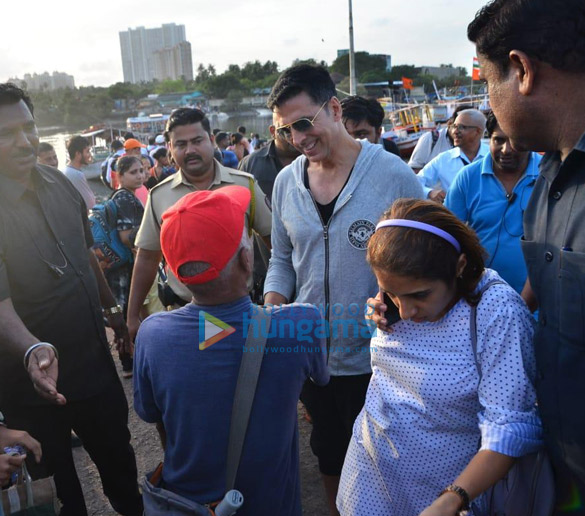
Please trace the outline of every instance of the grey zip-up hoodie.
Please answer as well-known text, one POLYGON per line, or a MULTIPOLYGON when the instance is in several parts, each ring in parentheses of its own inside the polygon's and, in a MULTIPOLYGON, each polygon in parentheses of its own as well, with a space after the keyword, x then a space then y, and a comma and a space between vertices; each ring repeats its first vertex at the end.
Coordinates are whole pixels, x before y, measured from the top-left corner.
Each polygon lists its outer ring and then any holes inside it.
POLYGON ((349 179, 339 196, 329 223, 324 226, 313 197, 304 185, 303 179, 306 157, 302 155, 280 172, 275 181, 272 200, 272 253, 264 291, 280 293, 292 302, 293 294, 295 302, 315 304, 329 324, 329 366, 331 374, 339 376, 364 374, 370 372, 369 344, 371 333, 364 320, 365 302, 378 291, 376 279, 365 259, 367 244, 381 215, 398 198, 423 198, 422 188, 413 171, 398 157, 384 150, 382 146, 360 140, 362 147, 349 179))

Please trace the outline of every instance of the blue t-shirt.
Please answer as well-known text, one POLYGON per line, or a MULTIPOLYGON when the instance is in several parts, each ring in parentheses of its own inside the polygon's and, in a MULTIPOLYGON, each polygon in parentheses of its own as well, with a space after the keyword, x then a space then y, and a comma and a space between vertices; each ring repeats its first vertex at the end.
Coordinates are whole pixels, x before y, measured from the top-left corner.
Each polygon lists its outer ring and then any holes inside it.
MULTIPOLYGON (((171 312, 157 313, 143 322, 137 337, 134 362, 134 407, 139 416, 147 422, 163 422, 167 435, 163 477, 166 488, 202 504, 221 499, 225 490, 227 450, 232 404, 241 360, 245 347, 246 337, 255 305, 246 297, 229 304, 214 306, 199 306, 192 304, 171 312), (223 325, 233 328, 234 332, 206 347, 214 338, 209 338, 223 325)), ((244 496, 244 504, 238 516, 301 515, 298 452, 297 403, 304 381, 309 377, 322 386, 328 382, 325 341, 321 335, 324 323, 318 310, 310 305, 289 305, 275 308, 235 486, 244 496)))
POLYGON ((538 175, 538 168, 541 158, 538 154, 532 153, 525 172, 513 189, 513 197, 508 197, 502 184, 494 174, 491 153, 482 160, 465 167, 456 176, 446 196, 445 205, 461 220, 468 223, 476 232, 482 245, 489 255, 485 265, 497 271, 503 279, 520 294, 528 276, 520 241, 523 234, 523 214, 526 208, 538 175))
POLYGON ((238 165, 238 159, 236 155, 233 151, 226 150, 222 150, 221 152, 222 156, 222 164, 226 167, 237 169, 238 165))

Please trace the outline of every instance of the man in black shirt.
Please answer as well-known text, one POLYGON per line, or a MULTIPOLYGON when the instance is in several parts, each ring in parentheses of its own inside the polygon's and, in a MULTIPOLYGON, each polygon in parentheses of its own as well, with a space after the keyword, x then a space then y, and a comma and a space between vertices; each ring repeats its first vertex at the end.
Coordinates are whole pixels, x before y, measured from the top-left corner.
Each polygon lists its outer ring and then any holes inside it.
POLYGON ((495 0, 482 9, 468 28, 468 36, 476 45, 483 76, 488 83, 491 105, 502 129, 516 150, 548 151, 540 166, 540 173, 524 216, 524 234, 522 245, 530 278, 522 295, 534 307, 539 306, 539 321, 534 340, 537 371, 536 387, 545 440, 555 467, 557 486, 557 514, 585 514, 585 373, 585 46, 584 42, 585 6, 582 0, 495 0))
POLYGON ((70 433, 73 428, 95 462, 103 482, 104 491, 116 511, 125 515, 142 515, 141 499, 137 487, 137 472, 127 424, 128 406, 109 349, 104 330, 102 308, 116 334, 116 342, 123 351, 131 351, 126 325, 90 248, 93 242, 87 219, 85 203, 73 185, 58 170, 36 163, 38 136, 30 100, 22 90, 9 83, 0 85, 0 346, 2 353, 0 364, 0 404, 9 424, 27 431, 42 444, 43 458, 40 465, 30 464, 32 476, 55 475, 58 496, 63 503, 62 516, 85 516, 87 512, 71 454, 70 433))
POLYGON ((381 143, 386 151, 390 152, 400 157, 400 153, 397 144, 391 140, 381 138, 385 114, 384 110, 378 101, 374 99, 369 99, 359 96, 349 96, 341 100, 342 112, 342 119, 346 129, 350 135, 356 139, 366 139, 374 144, 381 143))
POLYGON ((274 182, 281 169, 288 165, 301 154, 295 147, 285 140, 276 135, 274 123, 269 129, 273 139, 263 148, 243 158, 239 164, 238 169, 249 173, 253 175, 269 201, 271 201, 274 182))

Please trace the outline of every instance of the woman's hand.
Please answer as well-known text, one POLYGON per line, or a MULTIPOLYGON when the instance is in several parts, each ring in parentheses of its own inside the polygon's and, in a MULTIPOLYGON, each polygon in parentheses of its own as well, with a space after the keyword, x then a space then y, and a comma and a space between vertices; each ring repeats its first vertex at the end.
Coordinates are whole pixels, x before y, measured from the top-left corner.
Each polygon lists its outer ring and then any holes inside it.
POLYGON ((428 507, 419 516, 458 516, 462 502, 461 498, 456 493, 450 492, 446 492, 440 496, 428 507))
POLYGON ((369 298, 367 301, 367 308, 365 314, 365 319, 373 321, 376 325, 378 329, 387 332, 392 332, 391 327, 387 326, 388 320, 383 316, 388 308, 386 304, 382 300, 380 292, 378 292, 375 298, 369 298))

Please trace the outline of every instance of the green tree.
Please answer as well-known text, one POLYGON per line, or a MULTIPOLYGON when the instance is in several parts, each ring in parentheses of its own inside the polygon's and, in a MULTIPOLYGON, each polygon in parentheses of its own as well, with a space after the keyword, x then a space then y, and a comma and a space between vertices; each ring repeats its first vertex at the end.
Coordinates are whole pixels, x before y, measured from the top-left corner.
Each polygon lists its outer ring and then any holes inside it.
POLYGON ((161 94, 178 93, 182 93, 188 91, 184 80, 182 79, 173 80, 169 79, 160 82, 156 85, 154 89, 155 93, 161 94))
MULTIPOLYGON (((386 61, 381 55, 371 55, 367 52, 360 51, 355 53, 355 65, 356 73, 359 77, 366 72, 377 71, 381 73, 386 73, 386 61)), ((335 59, 329 68, 329 72, 336 72, 348 76, 349 74, 349 54, 345 54, 335 59)))

